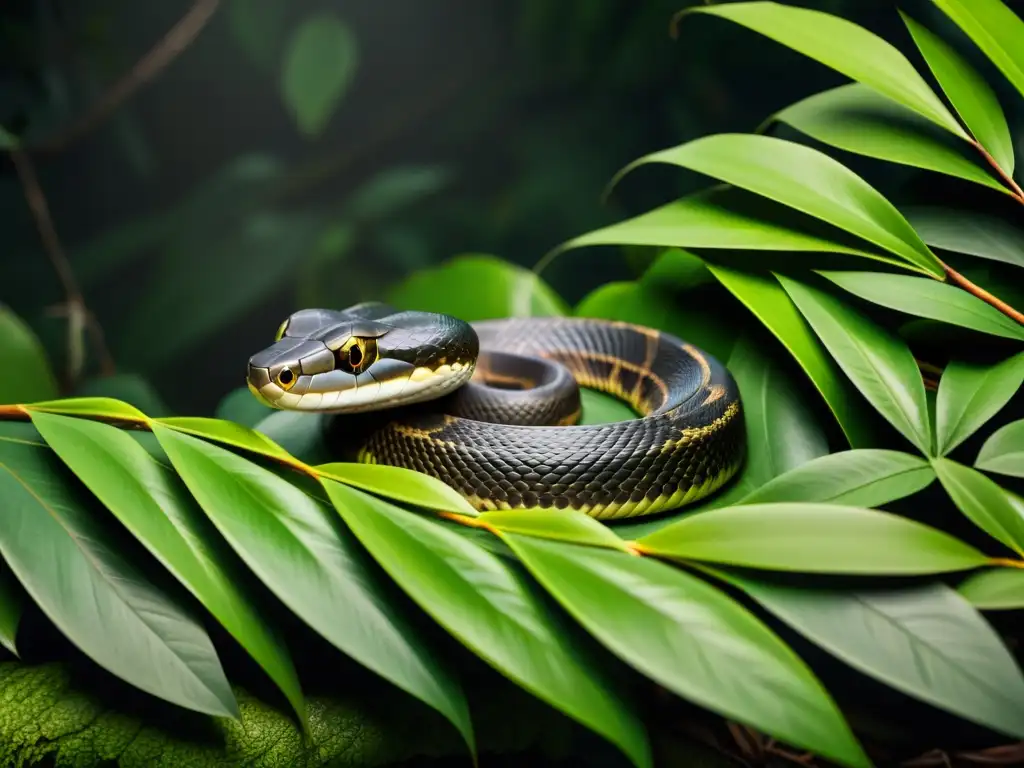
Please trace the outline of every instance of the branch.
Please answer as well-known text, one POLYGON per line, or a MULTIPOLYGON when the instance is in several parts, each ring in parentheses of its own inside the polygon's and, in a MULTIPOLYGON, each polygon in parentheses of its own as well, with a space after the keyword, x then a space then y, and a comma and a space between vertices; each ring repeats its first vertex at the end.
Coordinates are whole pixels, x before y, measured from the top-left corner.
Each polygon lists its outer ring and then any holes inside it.
POLYGON ((218 8, 220 0, 196 0, 190 10, 167 32, 164 37, 119 80, 112 85, 85 113, 50 138, 29 147, 31 151, 48 152, 58 152, 108 119, 122 103, 161 72, 186 48, 194 41, 218 8))
POLYGON ((970 293, 993 307, 1005 315, 1024 325, 1024 314, 977 285, 944 263, 942 265, 948 279, 954 284, 970 293))
POLYGON ((1012 194, 1019 202, 1024 203, 1024 192, 1009 173, 1001 167, 989 152, 976 140, 972 140, 971 142, 982 156, 997 173, 1002 180, 1010 189, 1012 194))

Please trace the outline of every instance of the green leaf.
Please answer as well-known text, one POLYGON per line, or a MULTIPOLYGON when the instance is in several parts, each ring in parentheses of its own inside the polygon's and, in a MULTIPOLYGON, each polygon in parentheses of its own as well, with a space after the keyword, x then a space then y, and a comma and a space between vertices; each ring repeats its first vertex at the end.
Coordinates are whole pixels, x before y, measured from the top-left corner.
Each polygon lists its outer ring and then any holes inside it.
POLYGON ((358 45, 354 33, 335 13, 325 11, 310 15, 295 29, 286 45, 282 67, 281 82, 282 98, 302 134, 308 137, 317 137, 325 130, 338 104, 354 78, 358 57, 358 45))
POLYGON ((124 526, 204 605, 273 680, 291 704, 304 728, 307 724, 306 707, 298 677, 283 640, 261 616, 251 597, 241 588, 246 575, 213 546, 219 537, 170 468, 162 465, 128 433, 103 423, 44 413, 32 414, 32 423, 57 455, 124 526))
POLYGON ((757 602, 819 646, 856 669, 897 690, 976 723, 1018 737, 1024 732, 1024 676, 998 635, 977 611, 953 590, 941 583, 892 589, 846 591, 800 588, 761 581, 755 578, 713 570, 714 574, 743 590, 757 602))
POLYGON ((354 534, 405 592, 452 635, 508 678, 618 746, 638 768, 653 765, 643 726, 627 706, 613 695, 598 669, 587 664, 567 640, 562 627, 537 598, 529 581, 497 556, 432 521, 370 497, 358 509, 353 503, 360 493, 332 481, 324 481, 324 487, 354 534))
POLYGON ((932 453, 932 437, 930 420, 922 377, 913 355, 905 343, 871 320, 852 309, 833 296, 817 288, 780 275, 780 282, 843 370, 869 402, 902 434, 926 455, 932 453))
POLYGON ((945 458, 933 459, 934 469, 940 481, 953 501, 963 514, 980 528, 1019 554, 1024 554, 1024 504, 1015 505, 1011 494, 977 470, 945 458))
POLYGON ((283 0, 230 0, 227 6, 227 19, 234 39, 252 61, 262 67, 269 67, 279 55, 288 19, 288 3, 283 0))
POLYGON ((661 556, 764 569, 808 573, 914 575, 966 570, 986 564, 989 560, 983 553, 939 530, 906 518, 880 511, 849 506, 815 503, 768 503, 737 506, 690 515, 637 541, 643 551, 661 556))
POLYGON ((854 447, 871 444, 873 440, 860 402, 854 396, 849 381, 834 362, 774 276, 748 273, 717 265, 707 265, 714 276, 762 322, 782 343, 798 362, 827 402, 849 441, 854 447))
POLYGON ((936 477, 929 463, 917 456, 897 451, 877 449, 860 449, 839 452, 816 458, 771 480, 742 499, 742 504, 758 504, 778 502, 818 502, 863 507, 879 507, 892 501, 913 495, 928 486, 936 477))
POLYGON ((733 599, 690 574, 658 562, 603 549, 579 547, 514 535, 505 538, 533 575, 581 625, 611 651, 657 683, 684 698, 787 743, 812 751, 846 766, 871 765, 831 697, 804 663, 764 624, 733 599))
POLYGON ((404 207, 411 205, 438 192, 447 185, 450 179, 450 174, 445 168, 437 166, 399 166, 381 170, 355 192, 346 203, 344 210, 346 215, 356 219, 367 219, 378 218, 389 215, 404 207))
POLYGON ((251 428, 275 411, 255 398, 247 387, 238 387, 224 396, 218 404, 215 413, 215 417, 222 420, 231 421, 246 427, 251 428))
POLYGON ((1017 229, 1001 219, 981 213, 934 206, 915 206, 904 209, 907 217, 926 243, 934 247, 1018 266, 1024 267, 1024 231, 1017 229))
POLYGON ((568 308, 559 296, 535 274, 521 267, 489 255, 462 255, 454 258, 435 268, 416 272, 394 288, 390 294, 389 302, 399 308, 450 314, 468 322, 487 319, 530 316, 552 316, 568 314, 568 308))
MULTIPOLYGON (((668 248, 661 252, 643 272, 638 281, 645 287, 657 289, 666 288, 674 292, 685 291, 712 282, 714 278, 701 258, 680 248, 668 248)), ((629 248, 648 249, 643 246, 625 246, 629 248)))
POLYGON ((4 499, 4 515, 0 517, 0 553, 30 597, 62 634, 97 664, 143 691, 186 708, 219 716, 238 716, 237 706, 213 645, 199 621, 178 600, 150 583, 124 546, 100 523, 104 515, 73 489, 72 480, 29 424, 1 423, 0 428, 0 491, 4 499))
POLYGON ((303 621, 354 660, 440 712, 458 729, 472 749, 473 737, 464 695, 454 676, 389 600, 390 596, 361 549, 326 506, 284 478, 221 447, 154 423, 153 431, 186 485, 225 539, 262 582, 303 621))
POLYGON ((980 571, 970 575, 958 585, 958 592, 978 609, 985 610, 1006 610, 1024 608, 1024 570, 1014 567, 1000 567, 980 571))
POLYGON ((57 383, 43 347, 36 335, 28 325, 6 307, 0 305, 0 369, 6 372, 0 379, 0 404, 18 404, 41 400, 48 400, 58 396, 57 383))
POLYGON ((362 489, 371 493, 411 505, 476 517, 478 513, 461 494, 439 479, 413 470, 395 466, 354 463, 331 463, 318 465, 314 469, 321 476, 362 489))
POLYGON ((995 365, 986 365, 957 361, 950 362, 943 371, 938 387, 936 407, 936 433, 939 455, 945 455, 973 434, 1001 410, 1024 384, 1024 351, 995 365))
POLYGON ((1024 419, 1012 422, 1001 427, 988 438, 980 450, 974 465, 977 468, 985 471, 1024 478, 1024 419))
POLYGON ((638 417, 629 405, 615 397, 584 387, 580 387, 581 414, 578 425, 591 425, 631 420, 638 417))
POLYGON ((270 458, 289 462, 293 461, 290 454, 268 437, 261 433, 237 423, 203 417, 167 417, 156 421, 161 424, 183 433, 193 435, 259 454, 270 458))
POLYGON ((651 163, 664 163, 689 169, 747 190, 826 222, 896 255, 913 268, 936 277, 945 276, 941 264, 894 205, 864 180, 828 155, 803 145, 769 136, 744 134, 719 134, 700 138, 673 148, 650 154, 631 163, 617 175, 616 180, 640 165, 651 163))
POLYGON ((624 552, 628 551, 624 541, 604 524, 582 513, 571 510, 506 510, 486 512, 480 515, 479 522, 496 530, 503 534, 523 535, 569 542, 576 544, 616 549, 624 552))
POLYGON ((16 149, 20 144, 19 139, 3 127, 0 125, 0 148, 7 150, 16 149))
POLYGON ((916 316, 941 321, 1001 337, 1019 340, 1024 339, 1024 327, 977 297, 955 286, 928 278, 875 272, 853 271, 821 271, 820 274, 850 293, 870 302, 916 316))
POLYGON ((118 400, 132 406, 150 417, 170 416, 171 411, 156 390, 146 379, 136 374, 117 374, 89 379, 76 389, 72 396, 79 398, 101 397, 118 400))
POLYGON ((914 111, 961 138, 966 138, 962 128, 904 55, 882 38, 856 24, 828 13, 770 2, 739 2, 722 5, 694 7, 682 12, 711 14, 735 22, 821 63, 850 78, 874 89, 914 111))
POLYGON ((1012 175, 1014 168, 1013 142, 1003 112, 995 94, 985 81, 955 49, 928 29, 900 11, 902 17, 923 57, 952 105, 976 140, 984 147, 1006 173, 1012 175))
POLYGON ((92 418, 106 419, 134 423, 144 423, 148 420, 146 415, 133 406, 115 399, 103 397, 84 397, 80 398, 66 398, 55 400, 32 403, 29 410, 92 418))
POLYGON ((1002 0, 931 0, 934 4, 956 23, 1000 70, 1022 95, 1024 95, 1024 24, 1002 0))
POLYGON ((845 85, 807 97, 774 115, 773 119, 784 123, 821 142, 843 150, 891 162, 941 173, 976 183, 1009 194, 1008 189, 965 153, 965 145, 950 146, 946 134, 938 135, 934 125, 919 115, 873 89, 858 83, 845 85))
POLYGON ((17 634, 26 602, 26 594, 5 562, 0 561, 0 644, 9 651, 16 656, 20 656, 16 642, 17 634))

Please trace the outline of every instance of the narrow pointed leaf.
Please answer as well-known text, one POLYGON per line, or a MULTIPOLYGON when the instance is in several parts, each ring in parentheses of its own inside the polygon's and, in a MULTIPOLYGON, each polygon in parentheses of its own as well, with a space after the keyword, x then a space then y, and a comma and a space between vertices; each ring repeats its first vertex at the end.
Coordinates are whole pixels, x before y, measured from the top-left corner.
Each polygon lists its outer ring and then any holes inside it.
POLYGON ((1024 418, 1005 425, 991 435, 982 446, 975 462, 975 467, 984 471, 1024 478, 1024 418))
POLYGON ((770 2, 740 2, 721 5, 694 7, 686 12, 711 14, 733 21, 774 40, 884 94, 958 136, 964 137, 963 130, 906 57, 885 40, 860 26, 828 13, 770 2))
POLYGON ((1014 504, 1011 495, 988 477, 974 469, 945 458, 933 459, 933 465, 940 481, 953 501, 963 514, 980 528, 1019 554, 1024 554, 1024 509, 1014 504))
POLYGON ((188 488, 225 539, 262 582, 303 621, 351 658, 443 714, 472 746, 473 740, 465 700, 455 677, 389 600, 390 594, 361 549, 329 508, 280 476, 221 447, 154 422, 152 430, 188 488))
POLYGON ((1024 267, 1024 230, 1017 229, 1002 219, 981 213, 934 206, 917 206, 906 208, 904 213, 925 242, 933 247, 1018 266, 1024 267))
POLYGON ((16 644, 17 634, 26 603, 26 594, 5 562, 0 561, 0 644, 16 656, 20 655, 16 644))
POLYGON ((781 283, 839 365, 871 404, 901 433, 926 455, 932 452, 931 427, 923 381, 913 355, 904 342, 825 291, 780 275, 781 283))
POLYGON ((106 507, 197 598, 255 660, 286 696, 305 728, 306 707, 298 677, 283 641, 262 616, 242 587, 246 576, 212 546, 218 535, 170 468, 159 464, 131 435, 108 424, 40 412, 32 415, 32 422, 54 452, 106 507))
POLYGON ((638 768, 652 766, 650 751, 642 725, 626 705, 604 684, 600 671, 586 663, 567 641, 561 628, 538 598, 528 580, 501 558, 431 520, 370 497, 358 510, 352 503, 359 492, 327 479, 322 482, 342 517, 369 552, 405 592, 453 636, 515 683, 617 745, 638 768))
POLYGON ((1001 410, 1024 384, 1024 351, 995 365, 985 365, 956 361, 949 363, 944 370, 939 383, 936 405, 936 425, 937 451, 939 455, 945 455, 973 434, 1001 410))
POLYGON ((15 404, 48 399, 59 396, 57 382, 43 346, 29 325, 0 303, 0 369, 9 372, 17 372, 17 375, 5 375, 0 378, 0 404, 15 404))
POLYGON ((695 576, 656 561, 602 549, 584 548, 515 535, 505 538, 530 571, 579 623, 615 654, 659 684, 686 699, 792 745, 807 749, 849 767, 871 765, 829 694, 802 661, 771 630, 736 601, 695 576))
POLYGON ((617 178, 643 164, 662 163, 683 167, 755 193, 828 223, 900 257, 904 262, 920 271, 939 277, 944 275, 941 265, 903 216, 887 199, 865 181, 830 156, 804 145, 768 136, 744 134, 719 134, 700 138, 676 147, 647 155, 626 167, 617 178))
POLYGON ((161 424, 181 432, 246 450, 274 459, 291 461, 293 457, 273 440, 261 433, 237 423, 216 419, 201 417, 167 417, 156 421, 161 424))
POLYGON ((959 142, 938 130, 931 122, 873 89, 858 83, 852 83, 810 96, 790 106, 773 116, 774 120, 785 123, 820 142, 854 153, 886 161, 928 170, 963 179, 1006 193, 1008 189, 1004 186, 974 158, 968 155, 969 149, 963 142, 959 142))
POLYGON ((818 502, 870 508, 877 507, 918 492, 933 482, 936 476, 929 463, 920 457, 897 451, 874 449, 860 449, 839 452, 816 458, 775 478, 743 498, 742 504, 757 504, 781 502, 818 502))
POLYGON ((855 447, 869 444, 873 441, 864 412, 864 404, 855 397, 849 381, 836 364, 774 276, 744 272, 721 266, 708 264, 708 268, 720 282, 758 318, 782 343, 802 367, 827 402, 849 441, 855 447))
POLYGON ((845 290, 875 304, 916 316, 940 321, 1005 338, 1024 340, 1024 327, 970 293, 947 283, 906 275, 859 271, 821 271, 822 275, 845 290))
POLYGON ((403 503, 475 517, 478 513, 465 498, 450 486, 431 476, 405 468, 385 465, 349 463, 319 464, 314 470, 320 475, 403 503))
POLYGON ((900 11, 901 15, 917 46, 943 91, 973 136, 989 153, 1005 172, 1012 175, 1014 168, 1013 142, 1004 114, 995 94, 986 82, 955 49, 927 28, 900 11))
POLYGON ((970 569, 984 564, 989 560, 983 553, 939 530, 906 518, 880 511, 847 506, 813 503, 772 503, 745 505, 692 514, 637 541, 643 551, 662 556, 773 570, 813 573, 906 575, 939 573, 970 569))
POLYGON ((0 492, 5 500, 4 515, 0 517, 0 553, 36 605, 69 640, 102 667, 141 690, 186 708, 218 716, 238 716, 237 705, 213 645, 200 623, 178 599, 154 586, 101 522, 103 514, 86 495, 74 489, 74 480, 29 424, 0 423, 0 492))
POLYGON ((1024 569, 1012 567, 998 567, 977 572, 970 575, 958 585, 958 592, 980 610, 1007 610, 1024 608, 1024 569))
POLYGON ((582 513, 571 510, 556 511, 548 510, 501 510, 482 513, 479 519, 479 523, 492 527, 503 534, 512 534, 557 540, 578 544, 616 549, 624 552, 628 551, 624 541, 604 524, 582 513))
POLYGON ((956 23, 1000 70, 1022 95, 1024 95, 1024 22, 1001 0, 932 0, 932 2, 956 23))
POLYGON ((765 582, 749 576, 715 570, 711 572, 736 586, 803 635, 849 665, 895 689, 969 720, 1019 738, 1024 734, 1024 676, 999 636, 968 602, 943 583, 894 589, 843 591, 800 588, 765 582))
POLYGON ((85 397, 81 398, 70 398, 41 402, 32 403, 30 407, 33 410, 77 416, 141 423, 147 421, 147 416, 136 408, 127 403, 110 398, 96 397, 85 397))

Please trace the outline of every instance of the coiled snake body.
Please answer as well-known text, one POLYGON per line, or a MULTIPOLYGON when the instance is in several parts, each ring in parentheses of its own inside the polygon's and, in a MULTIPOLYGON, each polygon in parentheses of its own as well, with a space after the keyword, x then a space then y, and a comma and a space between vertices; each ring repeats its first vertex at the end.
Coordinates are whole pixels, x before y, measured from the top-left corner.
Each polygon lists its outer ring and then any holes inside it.
POLYGON ((600 519, 640 516, 678 507, 711 494, 739 470, 745 451, 741 404, 735 381, 723 365, 706 353, 669 334, 627 323, 563 317, 492 320, 469 324, 449 316, 422 312, 397 312, 384 304, 366 303, 341 311, 309 309, 293 313, 282 325, 275 343, 249 359, 248 387, 263 402, 277 408, 359 415, 338 420, 355 460, 400 466, 432 475, 458 490, 476 509, 573 508, 600 519), (579 427, 580 386, 606 392, 631 404, 639 419, 579 427))

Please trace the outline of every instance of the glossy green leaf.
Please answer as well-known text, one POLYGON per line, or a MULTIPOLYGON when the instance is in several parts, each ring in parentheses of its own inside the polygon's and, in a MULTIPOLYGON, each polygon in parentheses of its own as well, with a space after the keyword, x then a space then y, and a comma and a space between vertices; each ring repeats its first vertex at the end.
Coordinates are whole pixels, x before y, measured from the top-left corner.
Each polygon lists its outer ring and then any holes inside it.
POLYGON ((663 163, 686 168, 755 193, 828 223, 896 255, 915 269, 939 277, 944 275, 943 267, 895 206, 864 180, 828 155, 804 145, 769 136, 745 134, 719 134, 700 138, 672 148, 650 154, 632 163, 619 173, 617 179, 642 164, 663 163))
POLYGON ((9 651, 16 656, 20 655, 16 644, 17 634, 26 603, 26 594, 5 562, 0 561, 0 644, 9 651))
POLYGON ((709 265, 710 272, 777 337, 798 362, 827 402, 849 441, 855 447, 872 444, 873 440, 863 412, 863 404, 854 395, 850 383, 823 346, 774 276, 748 273, 717 265, 709 265))
POLYGON ((526 269, 489 255, 462 255, 454 258, 434 268, 418 271, 396 286, 389 295, 389 302, 398 308, 450 314, 468 322, 486 319, 529 316, 554 316, 568 314, 569 310, 562 299, 538 276, 526 269))
POLYGON ((950 147, 952 139, 938 131, 931 122, 873 89, 858 83, 852 83, 813 95, 786 108, 773 116, 774 120, 785 123, 820 142, 851 152, 895 163, 937 172, 976 183, 1008 194, 1007 189, 975 159, 968 156, 966 147, 961 141, 950 147))
POLYGON ((743 505, 692 514, 637 541, 643 550, 661 556, 764 569, 808 573, 915 575, 965 570, 985 564, 988 560, 983 553, 938 529, 886 512, 855 507, 820 503, 771 503, 743 505))
POLYGON ((576 544, 616 549, 624 552, 628 551, 624 541, 605 525, 583 513, 570 510, 535 509, 537 510, 504 510, 485 512, 478 517, 481 524, 491 527, 504 534, 522 535, 568 542, 576 544))
POLYGON ((75 646, 105 669, 143 691, 186 708, 218 716, 238 716, 237 705, 214 648, 200 622, 178 599, 152 584, 122 543, 101 523, 104 513, 73 487, 75 482, 29 424, 1 423, 0 428, 0 491, 4 499, 4 515, 0 517, 0 553, 36 605, 75 646))
POLYGON ((897 274, 857 271, 821 271, 822 275, 845 290, 867 301, 916 316, 937 320, 1001 337, 1020 340, 1024 338, 1024 327, 985 302, 958 287, 931 279, 897 274))
POLYGON ((975 43, 1000 70, 1022 95, 1024 95, 1024 22, 1001 0, 931 0, 934 4, 951 18, 975 43))
POLYGON ((1024 267, 1024 230, 1017 229, 1002 219, 981 213, 934 206, 917 206, 904 209, 906 216, 925 242, 933 247, 1024 267))
POLYGON ((1001 427, 988 438, 980 450, 975 462, 975 467, 985 471, 1024 478, 1024 419, 1012 422, 1001 427))
POLYGON ((417 506, 476 517, 477 512, 461 494, 441 480, 414 470, 394 466, 356 463, 332 463, 315 466, 315 470, 320 476, 335 480, 390 499, 417 506))
POLYGON ((160 464, 129 433, 102 423, 46 413, 33 413, 32 423, 56 454, 115 517, 205 606, 271 678, 287 698, 305 727, 307 718, 305 702, 298 677, 282 638, 261 616, 256 606, 242 588, 246 575, 216 549, 217 534, 170 468, 160 464))
POLYGON ((680 248, 667 248, 659 254, 640 276, 639 282, 646 287, 658 289, 664 287, 674 292, 685 291, 714 281, 714 278, 701 258, 680 248))
POLYGON ((828 13, 771 2, 740 2, 721 5, 693 7, 686 12, 710 14, 730 20, 778 42, 884 94, 958 136, 965 137, 963 130, 906 57, 882 38, 852 22, 828 13))
POLYGON ((938 583, 892 589, 841 591, 779 585, 716 570, 715 574, 744 591, 769 611, 843 662, 895 689, 971 721, 1020 738, 1024 730, 1024 677, 997 633, 971 605, 946 585, 938 583))
POLYGON ((1024 554, 1024 509, 1015 506, 1010 494, 993 481, 979 471, 946 458, 932 460, 935 472, 950 497, 963 514, 980 528, 1019 554, 1024 554))
POLYGON ((1024 569, 1012 567, 1000 567, 984 570, 971 574, 958 585, 958 592, 980 610, 1008 610, 1024 608, 1024 569))
POLYGON ((263 434, 240 424, 222 420, 202 417, 170 417, 157 420, 159 423, 183 433, 193 435, 276 459, 289 460, 291 455, 272 440, 263 434))
POLYGON ((221 447, 155 423, 152 430, 188 488, 225 539, 263 583, 302 620, 351 658, 440 712, 452 722, 470 745, 474 744, 465 699, 454 675, 392 604, 392 598, 360 548, 330 509, 288 480, 221 447))
POLYGON ((293 32, 285 47, 281 77, 282 98, 302 134, 308 137, 318 137, 325 130, 341 99, 353 80, 358 59, 358 44, 354 34, 347 24, 333 12, 325 11, 308 15, 293 32))
POLYGON ((147 421, 147 416, 135 407, 121 401, 110 398, 98 397, 86 397, 82 398, 69 398, 32 403, 31 410, 62 414, 75 416, 131 422, 143 422, 147 421))
POLYGON ((913 495, 929 485, 935 478, 931 465, 920 457, 897 451, 877 449, 860 449, 838 452, 813 459, 774 478, 742 499, 743 504, 758 504, 780 502, 819 502, 861 507, 879 507, 892 501, 913 495))
POLYGON ((900 10, 901 15, 917 46, 943 91, 973 136, 1008 174, 1012 174, 1014 169, 1013 143, 1005 117, 995 94, 986 82, 955 49, 928 29, 900 10))
POLYGON ((957 361, 950 362, 943 371, 938 388, 936 406, 936 427, 937 451, 939 455, 945 455, 973 434, 1001 410, 1019 390, 1024 382, 1024 351, 994 365, 986 365, 957 361))
POLYGON ((868 401, 902 434, 926 455, 932 453, 932 432, 922 377, 913 355, 905 343, 871 320, 822 290, 780 275, 780 282, 839 365, 868 401))
POLYGON ((600 670, 585 662, 568 641, 560 625, 535 593, 529 581, 509 564, 483 548, 431 520, 370 497, 359 509, 352 504, 359 492, 332 481, 323 484, 342 517, 369 552, 406 593, 452 635, 512 681, 617 745, 640 768, 653 765, 644 729, 634 713, 607 688, 600 670))
POLYGON ((736 601, 695 576, 656 561, 602 549, 578 547, 520 536, 507 536, 507 541, 529 570, 579 623, 615 654, 665 688, 697 704, 788 743, 811 751, 847 766, 871 766, 832 698, 806 665, 771 630, 736 601))
POLYGON ((57 383, 43 347, 36 335, 26 323, 4 306, 0 305, 0 369, 6 372, 0 379, 0 404, 17 404, 55 398, 58 394, 57 383))

